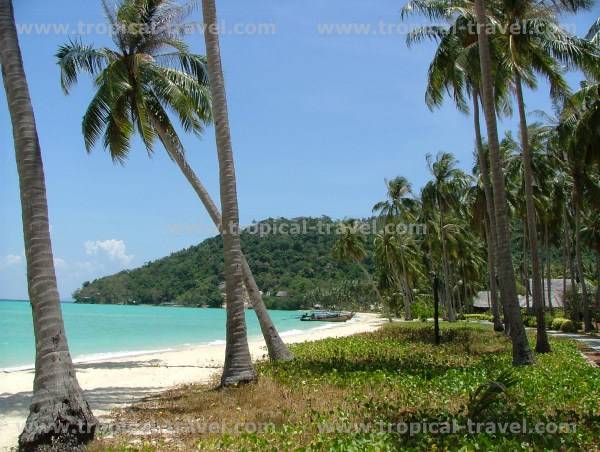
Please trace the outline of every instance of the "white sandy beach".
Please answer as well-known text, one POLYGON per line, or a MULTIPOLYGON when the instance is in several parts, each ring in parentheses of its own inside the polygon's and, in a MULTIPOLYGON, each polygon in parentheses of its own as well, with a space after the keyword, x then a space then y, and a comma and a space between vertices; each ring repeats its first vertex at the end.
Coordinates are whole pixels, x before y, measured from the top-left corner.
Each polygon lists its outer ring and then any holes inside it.
MULTIPOLYGON (((95 414, 100 417, 109 413, 111 409, 127 405, 150 395, 181 384, 208 382, 222 367, 224 355, 224 344, 189 347, 165 352, 123 357, 76 364, 78 379, 95 414)), ((16 441, 27 417, 32 390, 34 373, 32 369, 0 373, 0 451, 5 451, 16 445, 16 441)), ((295 331, 282 335, 286 343, 302 342, 330 337, 341 337, 374 330, 385 321, 375 314, 358 314, 351 322, 340 324, 315 324, 316 329, 305 331, 295 331)), ((263 340, 250 341, 250 350, 254 359, 258 360, 266 357, 266 348, 263 340)))

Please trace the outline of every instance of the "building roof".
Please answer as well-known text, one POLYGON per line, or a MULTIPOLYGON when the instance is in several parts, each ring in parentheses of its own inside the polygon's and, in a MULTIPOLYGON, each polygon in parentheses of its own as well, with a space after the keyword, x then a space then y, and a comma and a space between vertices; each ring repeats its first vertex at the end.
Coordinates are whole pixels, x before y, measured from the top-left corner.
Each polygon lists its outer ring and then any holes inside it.
MULTIPOLYGON (((562 308, 564 305, 564 301, 563 279, 550 279, 550 294, 551 306, 554 308, 562 308)), ((481 291, 473 298, 473 306, 482 309, 490 309, 490 291, 481 291)), ((527 304, 525 296, 519 295, 519 305, 525 308, 527 304)), ((546 304, 548 307, 547 297, 548 291, 547 284, 547 280, 544 280, 543 290, 544 290, 546 300, 546 304)), ((568 292, 571 288, 571 282, 569 278, 566 282, 566 289, 568 292)), ((532 301, 530 296, 530 306, 532 301)), ((531 279, 529 284, 532 284, 531 279)))

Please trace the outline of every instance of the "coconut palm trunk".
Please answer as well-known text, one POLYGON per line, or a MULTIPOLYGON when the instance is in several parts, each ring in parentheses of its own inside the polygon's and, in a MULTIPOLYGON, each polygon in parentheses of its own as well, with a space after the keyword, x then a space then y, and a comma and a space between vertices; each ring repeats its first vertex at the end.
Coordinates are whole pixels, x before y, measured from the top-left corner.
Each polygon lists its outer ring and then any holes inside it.
POLYGON ((510 323, 510 332, 512 344, 513 365, 531 365, 534 361, 520 313, 515 277, 512 265, 512 258, 510 248, 510 235, 504 175, 501 161, 494 100, 492 78, 492 68, 484 0, 475 0, 476 19, 478 27, 478 37, 482 84, 481 91, 489 142, 497 238, 497 258, 501 295, 509 317, 506 321, 510 323))
POLYGON ((219 167, 221 204, 222 208, 222 232, 224 255, 225 290, 227 307, 226 338, 226 354, 221 383, 224 387, 257 380, 257 375, 253 368, 248 345, 243 298, 243 262, 239 231, 239 217, 236 180, 230 131, 224 79, 222 69, 215 0, 202 0, 205 44, 207 53, 209 82, 213 100, 213 111, 219 167))
POLYGON ((397 278, 401 285, 402 285, 405 296, 404 297, 404 312, 405 320, 412 320, 411 303, 412 305, 412 291, 410 287, 404 254, 401 248, 400 251, 400 258, 402 269, 402 277, 397 274, 397 278))
POLYGON ((597 284, 595 301, 596 321, 596 325, 598 322, 598 317, 600 314, 600 243, 598 243, 596 253, 596 274, 597 284))
MULTIPOLYGON (((279 335, 271 319, 265 306, 260 292, 246 258, 242 254, 242 269, 244 284, 248 293, 259 322, 264 339, 266 343, 270 359, 276 361, 282 361, 291 360, 293 356, 279 335)), ((221 230, 222 218, 219 210, 202 183, 188 163, 185 156, 168 135, 163 125, 156 118, 152 118, 152 123, 161 141, 170 157, 174 160, 202 202, 218 230, 221 230)))
POLYGON ((588 332, 593 330, 593 326, 591 320, 588 292, 586 283, 581 250, 581 196, 582 190, 581 185, 581 181, 575 176, 573 184, 573 200, 575 223, 575 252, 577 272, 580 280, 582 291, 582 303, 584 326, 584 330, 588 332))
POLYGON ((394 276, 397 283, 402 292, 403 296, 403 300, 404 320, 412 320, 410 296, 406 278, 402 276, 396 271, 394 276))
POLYGON ((496 279, 496 228, 494 214, 493 196, 487 159, 484 153, 480 122, 479 101, 479 93, 475 89, 472 96, 473 100, 473 112, 476 144, 477 152, 482 179, 485 197, 487 217, 485 222, 487 243, 488 259, 488 269, 490 282, 491 302, 494 328, 495 332, 504 330, 500 317, 498 294, 496 279))
POLYGON ((453 307, 452 295, 450 279, 449 261, 444 231, 444 217, 440 199, 438 193, 436 200, 439 213, 439 219, 440 239, 442 246, 442 262, 444 277, 444 295, 447 320, 451 322, 457 321, 453 307))
POLYGON ((545 222, 544 227, 545 242, 546 266, 546 271, 547 273, 546 278, 547 284, 547 293, 548 307, 551 313, 553 312, 552 295, 552 282, 551 253, 549 241, 549 231, 548 222, 545 222))
POLYGON ((544 248, 543 243, 543 237, 540 245, 541 249, 538 255, 539 256, 540 264, 541 283, 542 291, 541 290, 542 295, 541 300, 542 298, 542 305, 545 310, 546 305, 546 298, 547 294, 545 288, 545 279, 546 261, 544 248))
POLYGON ((32 450, 41 445, 49 445, 53 442, 64 443, 74 442, 81 443, 91 439, 97 426, 97 421, 93 415, 78 383, 67 343, 57 287, 50 234, 43 164, 34 115, 20 51, 11 0, 0 0, 0 61, 8 105, 13 128, 13 134, 21 197, 23 230, 27 265, 27 277, 29 296, 32 308, 36 355, 33 397, 25 427, 19 438, 19 447, 23 450, 32 450))
POLYGON ((533 299, 533 305, 536 317, 536 352, 541 353, 545 353, 550 352, 550 346, 546 332, 544 307, 542 298, 543 288, 543 273, 540 272, 540 263, 537 240, 538 236, 537 231, 537 226, 536 213, 534 204, 532 159, 528 134, 521 78, 519 74, 515 72, 515 89, 519 114, 520 130, 522 152, 527 218, 527 227, 529 235, 529 245, 531 256, 532 267, 533 299))
POLYGON ((439 280, 436 273, 433 277, 432 285, 434 301, 434 341, 436 345, 440 345, 441 341, 440 329, 439 324, 439 280))
MULTIPOLYGON (((364 274, 367 280, 371 286, 377 297, 379 302, 381 303, 382 307, 385 305, 385 302, 378 287, 370 273, 367 268, 361 261, 355 260, 356 263, 364 274)), ((391 323, 392 320, 391 315, 391 311, 388 310, 388 319, 391 323)))
POLYGON ((530 284, 529 271, 528 256, 529 252, 528 243, 528 230, 526 218, 523 223, 523 247, 522 251, 523 255, 522 263, 523 275, 523 284, 525 288, 526 311, 529 316, 531 311, 530 300, 531 289, 530 284))
POLYGON ((494 263, 495 258, 494 257, 493 244, 490 243, 492 234, 488 219, 484 222, 486 238, 488 242, 487 250, 488 258, 488 269, 490 284, 490 299, 493 323, 495 331, 503 331, 504 329, 500 315, 499 301, 497 295, 497 290, 494 263))
POLYGON ((567 239, 566 227, 565 225, 564 238, 562 248, 562 284, 563 308, 564 306, 564 297, 567 292, 567 271, 568 261, 567 246, 568 248, 567 239))
MULTIPOLYGON (((575 279, 576 272, 572 248, 572 234, 569 234, 568 227, 566 206, 564 210, 565 220, 565 241, 567 252, 571 286, 571 292, 570 311, 571 319, 575 322, 580 322, 580 308, 577 301, 577 287, 575 279)), ((566 291, 563 297, 566 302, 566 291)), ((567 307, 565 302, 565 308, 567 307)))

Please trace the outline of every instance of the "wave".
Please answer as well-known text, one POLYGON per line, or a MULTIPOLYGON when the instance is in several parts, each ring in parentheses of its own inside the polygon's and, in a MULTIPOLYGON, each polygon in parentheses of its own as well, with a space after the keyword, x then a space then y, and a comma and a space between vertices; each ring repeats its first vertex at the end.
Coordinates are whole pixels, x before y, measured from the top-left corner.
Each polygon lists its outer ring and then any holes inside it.
POLYGON ((313 331, 320 330, 324 330, 334 328, 340 326, 344 324, 336 323, 327 323, 320 326, 312 328, 311 330, 313 331))
POLYGON ((33 370, 34 369, 34 365, 33 364, 30 364, 26 365, 12 367, 0 368, 0 373, 9 373, 23 371, 29 370, 33 370))
MULTIPOLYGON (((74 358, 72 362, 76 365, 79 364, 102 361, 106 361, 112 359, 145 355, 173 351, 173 348, 166 348, 164 349, 140 350, 128 351, 104 352, 80 355, 74 358)), ((29 370, 33 370, 36 366, 33 364, 28 364, 26 365, 16 366, 12 367, 0 368, 0 372, 5 373, 9 373, 29 370)))
POLYGON ((304 333, 307 330, 291 329, 293 330, 289 330, 281 332, 280 335, 282 337, 292 336, 304 333))
POLYGON ((126 351, 110 352, 106 352, 94 353, 85 355, 81 355, 77 357, 73 360, 74 364, 86 363, 98 361, 103 361, 109 359, 114 359, 119 358, 136 356, 166 352, 173 351, 173 348, 166 348, 164 349, 142 350, 126 351))

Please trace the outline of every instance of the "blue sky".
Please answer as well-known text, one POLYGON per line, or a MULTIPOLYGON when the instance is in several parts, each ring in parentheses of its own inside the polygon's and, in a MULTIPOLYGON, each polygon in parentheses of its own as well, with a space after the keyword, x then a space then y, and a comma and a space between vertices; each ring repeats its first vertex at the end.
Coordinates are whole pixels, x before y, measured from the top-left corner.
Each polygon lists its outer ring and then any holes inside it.
MULTIPOLYGON (((450 104, 432 114, 423 103, 426 72, 434 47, 430 44, 407 49, 402 33, 338 35, 317 33, 319 24, 397 24, 403 1, 315 0, 232 0, 218 2, 220 17, 229 29, 235 24, 275 24, 275 34, 229 34, 221 37, 237 172, 242 224, 272 216, 366 216, 385 193, 384 179, 404 174, 417 190, 428 179, 424 155, 442 150, 454 153, 467 171, 472 167, 472 119, 456 112, 450 104)), ((81 118, 92 95, 92 85, 84 78, 68 98, 62 94, 54 55, 60 44, 77 35, 77 24, 104 24, 99 0, 78 1, 14 2, 18 24, 66 24, 73 33, 23 33, 20 39, 39 131, 46 174, 52 236, 61 296, 66 301, 83 281, 136 266, 197 243, 216 232, 198 200, 178 170, 158 145, 151 159, 137 142, 126 166, 114 165, 101 147, 86 155, 80 131, 81 118)), ((0 180, 0 298, 27 298, 18 184, 10 124, 3 90, 0 96, 0 180)), ((202 138, 185 137, 188 159, 216 199, 219 193, 213 129, 209 128, 202 138)), ((563 20, 582 36, 600 11, 597 5, 593 11, 563 20)), ((527 110, 551 109, 543 82, 536 93, 526 93, 527 110)), ((101 46, 110 42, 99 25, 95 25, 80 39, 101 46)), ((189 39, 194 51, 203 52, 203 36, 194 33, 189 39)), ((513 119, 500 124, 501 131, 515 126, 513 119)), ((578 75, 568 77, 576 84, 578 75)), ((408 23, 423 23, 418 18, 408 23)))

